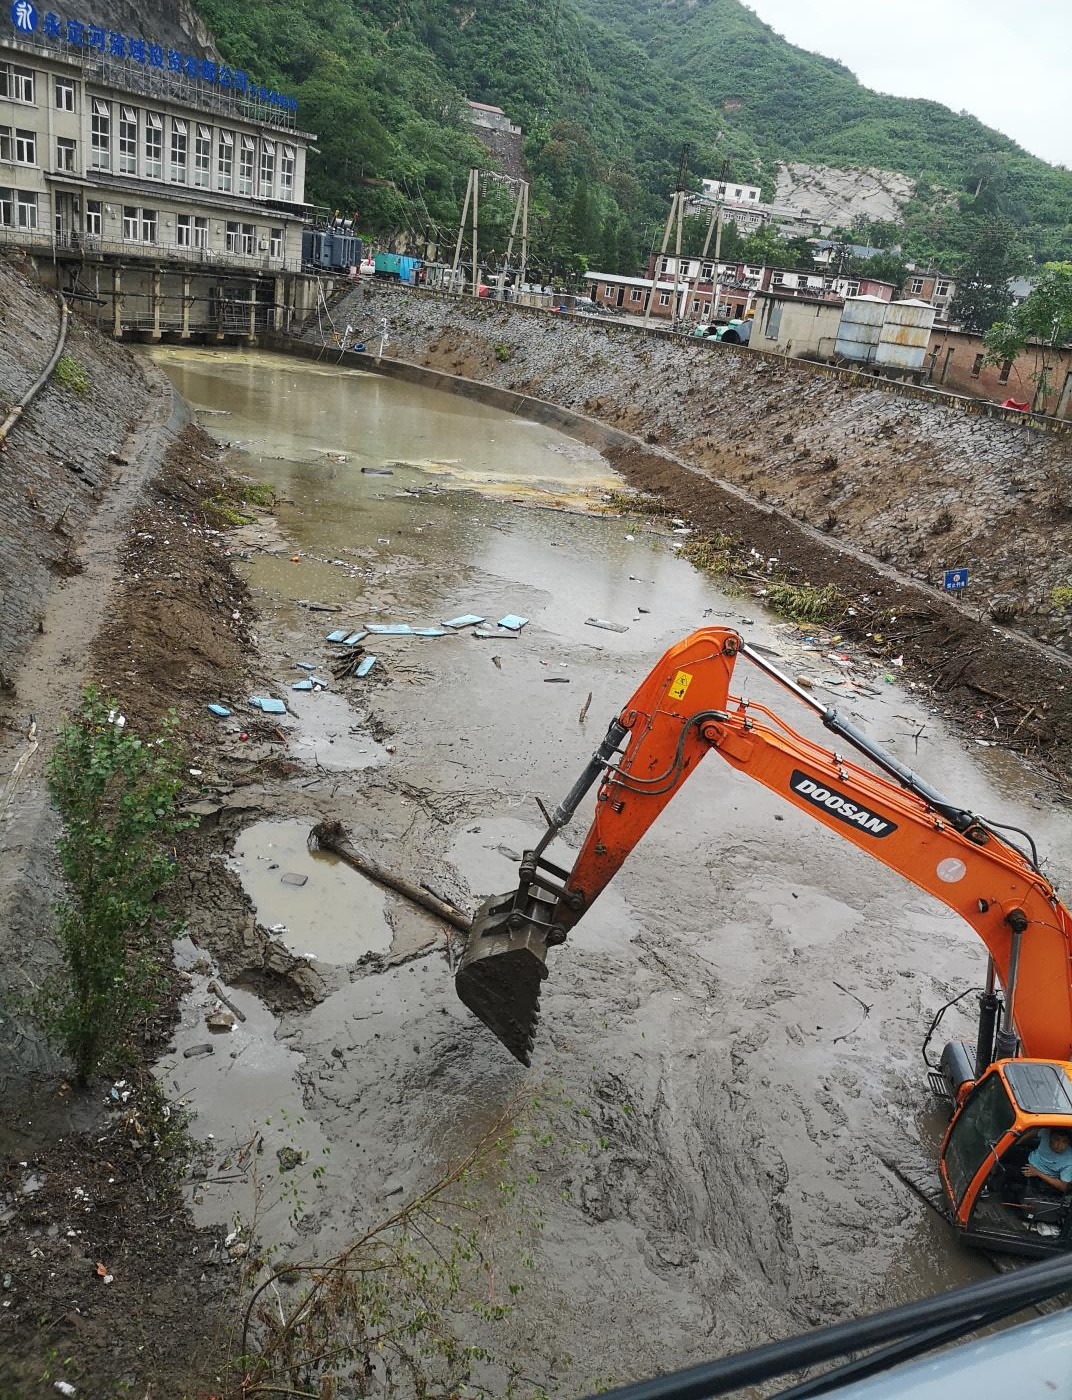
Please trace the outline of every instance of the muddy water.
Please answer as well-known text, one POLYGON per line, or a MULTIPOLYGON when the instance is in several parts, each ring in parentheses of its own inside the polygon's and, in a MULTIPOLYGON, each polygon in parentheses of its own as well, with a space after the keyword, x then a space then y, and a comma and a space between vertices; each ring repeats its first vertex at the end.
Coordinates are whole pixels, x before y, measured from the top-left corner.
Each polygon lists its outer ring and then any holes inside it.
MULTIPOLYGON (((391 622, 429 628, 462 614, 530 619, 519 635, 375 638, 373 674, 302 698, 290 728, 300 741, 329 705, 336 734, 375 760, 318 766, 306 752, 301 777, 266 798, 265 821, 246 830, 232 856, 264 924, 319 961, 327 994, 313 1010, 267 1021, 263 1009, 238 1033, 260 1041, 268 1076, 251 1053, 173 1060, 197 1097, 203 1127, 242 1144, 263 1118, 303 1118, 298 1146, 328 1170, 308 1191, 300 1235, 278 1211, 268 1231, 288 1250, 315 1254, 380 1217, 483 1131, 516 1091, 529 1085, 573 1106, 567 1148, 544 1151, 531 1189, 545 1220, 535 1273, 516 1312, 516 1341, 536 1374, 577 1390, 594 1376, 649 1373, 947 1287, 985 1273, 883 1163, 932 1148, 942 1125, 927 1107, 919 1045, 935 1008, 984 976, 983 948, 946 909, 712 757, 681 792, 565 948, 553 954, 534 1069, 522 1071, 455 1000, 435 921, 303 852, 301 832, 320 815, 340 816, 368 852, 467 906, 514 883, 516 856, 541 825, 535 799, 560 799, 614 714, 665 647, 709 618, 738 626, 940 788, 984 814, 1030 828, 1056 877, 1068 874, 1068 822, 1031 773, 996 749, 968 746, 914 694, 870 671, 866 694, 792 629, 714 586, 676 556, 671 535, 538 506, 585 501, 615 479, 594 453, 494 411, 371 377, 262 356, 174 352, 159 359, 220 439, 244 444, 236 462, 280 488, 282 541, 269 533, 245 565, 263 615, 263 662, 283 696, 305 660, 325 676, 328 630, 391 622), (624 633, 589 627, 590 616, 625 625, 624 633), (308 600, 339 607, 335 614, 309 612, 308 600), (307 874, 305 885, 281 885, 283 873, 307 874), (248 1055, 253 1088, 235 1079, 248 1055)), ((739 687, 820 739, 810 716, 757 674, 739 687)), ((244 1186, 209 1184, 198 1206, 222 1219, 250 1209, 244 1186)), ((175 1049, 204 1036, 199 987, 175 1049)), ((557 848, 567 864, 583 833, 582 820, 557 848)), ((971 1021, 953 1011, 944 1029, 970 1037, 971 1021)))

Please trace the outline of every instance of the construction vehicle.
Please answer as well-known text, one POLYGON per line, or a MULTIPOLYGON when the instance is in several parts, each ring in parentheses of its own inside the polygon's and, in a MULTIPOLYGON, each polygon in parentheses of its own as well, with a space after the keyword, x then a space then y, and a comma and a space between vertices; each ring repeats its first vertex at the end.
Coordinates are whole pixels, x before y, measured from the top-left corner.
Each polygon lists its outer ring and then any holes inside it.
POLYGON ((945 797, 841 715, 820 702, 727 627, 701 628, 666 652, 617 717, 535 847, 522 855, 518 889, 481 905, 455 977, 461 1001, 527 1066, 533 1048, 548 948, 564 942, 686 779, 711 751, 962 915, 990 953, 986 989, 980 996, 976 1044, 949 1043, 931 1073, 931 1086, 951 1108, 951 1120, 941 1144, 936 1191, 910 1180, 949 1220, 963 1241, 989 1250, 1041 1256, 1072 1247, 1072 1197, 1051 1196, 1022 1171, 1043 1129, 1072 1130, 1072 917, 1041 870, 1030 836, 980 817, 945 797), (869 760, 877 774, 798 734, 765 705, 729 695, 734 669, 742 657, 816 713, 827 730, 869 760), (555 865, 544 853, 598 781, 595 818, 571 870, 555 865), (1023 837, 1023 849, 1000 831, 1023 837))

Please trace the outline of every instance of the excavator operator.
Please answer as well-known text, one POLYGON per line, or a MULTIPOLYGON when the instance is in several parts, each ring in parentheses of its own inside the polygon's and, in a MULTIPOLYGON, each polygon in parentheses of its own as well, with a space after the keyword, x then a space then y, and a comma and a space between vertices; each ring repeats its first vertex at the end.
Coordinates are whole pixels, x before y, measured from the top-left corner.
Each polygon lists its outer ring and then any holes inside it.
POLYGON ((1038 1146, 1032 1151, 1023 1170, 1024 1177, 1035 1178, 1062 1195, 1072 1190, 1072 1136, 1058 1129, 1042 1129, 1038 1146))

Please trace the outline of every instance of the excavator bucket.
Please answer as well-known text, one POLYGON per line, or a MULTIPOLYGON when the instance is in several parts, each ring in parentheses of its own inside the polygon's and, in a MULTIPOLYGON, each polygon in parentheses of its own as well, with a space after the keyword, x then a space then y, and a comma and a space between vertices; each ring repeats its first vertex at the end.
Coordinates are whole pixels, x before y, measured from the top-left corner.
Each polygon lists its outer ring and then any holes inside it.
POLYGON ((549 944, 563 940, 546 922, 522 912, 520 890, 487 900, 478 910, 456 973, 456 990, 461 1000, 475 1016, 487 1026, 520 1062, 528 1067, 539 1018, 540 983, 548 976, 546 957, 549 944))

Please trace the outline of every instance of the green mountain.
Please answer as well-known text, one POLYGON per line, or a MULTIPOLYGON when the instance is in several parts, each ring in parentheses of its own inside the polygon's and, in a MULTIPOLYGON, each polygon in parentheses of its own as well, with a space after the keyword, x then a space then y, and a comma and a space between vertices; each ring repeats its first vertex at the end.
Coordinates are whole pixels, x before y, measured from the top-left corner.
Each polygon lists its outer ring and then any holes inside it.
MULTIPOLYGON (((663 219, 684 142, 691 145, 691 171, 752 180, 770 194, 779 159, 903 171, 920 182, 899 237, 910 256, 950 261, 965 249, 981 216, 1000 213, 1011 220, 1039 259, 1072 255, 1072 174, 1041 161, 973 118, 928 101, 880 96, 861 86, 846 67, 788 44, 737 0, 255 0, 199 0, 226 58, 298 97, 301 125, 319 134, 319 153, 310 160, 309 199, 356 212, 365 233, 384 234, 407 228, 449 236, 457 224, 469 164, 490 164, 465 123, 463 96, 498 104, 526 130, 526 157, 533 175, 534 247, 542 262, 567 267, 579 254, 598 264, 631 267, 663 219)), ((504 246, 508 199, 502 190, 486 201, 484 225, 489 248, 504 246)))

